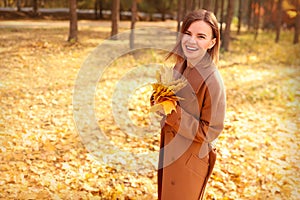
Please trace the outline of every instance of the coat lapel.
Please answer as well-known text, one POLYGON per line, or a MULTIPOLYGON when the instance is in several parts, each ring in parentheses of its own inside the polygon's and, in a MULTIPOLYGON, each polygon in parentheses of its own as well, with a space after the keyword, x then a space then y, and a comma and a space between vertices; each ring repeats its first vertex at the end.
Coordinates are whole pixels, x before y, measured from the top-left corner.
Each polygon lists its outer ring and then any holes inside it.
MULTIPOLYGON (((210 56, 207 52, 201 61, 190 71, 189 77, 187 77, 188 80, 195 93, 198 93, 199 90, 202 85, 209 76, 211 74, 216 70, 216 67, 212 61, 210 56)), ((174 77, 177 79, 181 77, 183 73, 187 66, 187 61, 185 60, 184 62, 176 64, 174 68, 174 77)))

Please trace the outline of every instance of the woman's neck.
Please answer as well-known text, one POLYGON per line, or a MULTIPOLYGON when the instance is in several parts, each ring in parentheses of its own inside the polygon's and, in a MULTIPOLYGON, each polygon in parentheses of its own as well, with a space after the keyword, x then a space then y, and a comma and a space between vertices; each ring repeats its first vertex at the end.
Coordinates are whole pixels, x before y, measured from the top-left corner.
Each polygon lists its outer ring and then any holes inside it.
POLYGON ((187 61, 187 67, 192 68, 196 66, 191 63, 192 62, 187 61))
POLYGON ((198 58, 192 59, 187 59, 187 67, 193 68, 194 67, 202 60, 205 55, 204 53, 204 55, 200 57, 200 55, 198 58))

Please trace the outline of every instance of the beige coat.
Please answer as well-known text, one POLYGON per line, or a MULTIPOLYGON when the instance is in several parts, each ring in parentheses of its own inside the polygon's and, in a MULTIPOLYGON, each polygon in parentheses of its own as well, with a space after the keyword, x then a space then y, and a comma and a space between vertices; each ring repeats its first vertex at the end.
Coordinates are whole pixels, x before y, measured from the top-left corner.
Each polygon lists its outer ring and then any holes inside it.
POLYGON ((190 84, 177 93, 177 95, 184 98, 180 103, 176 113, 173 113, 167 117, 166 122, 162 121, 161 144, 158 175, 158 199, 165 200, 195 200, 202 199, 207 181, 212 171, 215 160, 215 154, 211 153, 210 142, 217 138, 223 129, 225 113, 225 92, 222 80, 217 69, 212 63, 208 57, 205 57, 195 68, 186 67, 186 62, 180 65, 175 66, 175 75, 178 78, 182 73, 190 84))

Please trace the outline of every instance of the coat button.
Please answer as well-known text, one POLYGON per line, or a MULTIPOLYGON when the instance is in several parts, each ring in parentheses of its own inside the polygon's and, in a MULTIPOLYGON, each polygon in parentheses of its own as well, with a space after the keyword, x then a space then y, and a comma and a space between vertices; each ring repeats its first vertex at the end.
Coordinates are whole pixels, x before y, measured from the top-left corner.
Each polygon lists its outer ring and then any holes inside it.
POLYGON ((175 185, 175 181, 171 181, 171 185, 175 185))

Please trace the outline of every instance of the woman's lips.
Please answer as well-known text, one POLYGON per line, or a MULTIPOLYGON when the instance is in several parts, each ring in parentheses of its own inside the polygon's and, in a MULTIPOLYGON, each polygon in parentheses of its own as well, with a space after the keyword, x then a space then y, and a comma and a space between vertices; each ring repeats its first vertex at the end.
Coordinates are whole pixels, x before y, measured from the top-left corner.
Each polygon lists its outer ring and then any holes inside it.
POLYGON ((197 51, 199 49, 197 47, 193 47, 186 45, 186 49, 190 51, 197 51))

